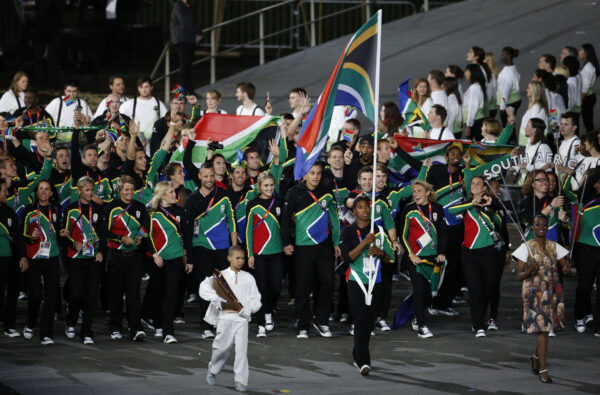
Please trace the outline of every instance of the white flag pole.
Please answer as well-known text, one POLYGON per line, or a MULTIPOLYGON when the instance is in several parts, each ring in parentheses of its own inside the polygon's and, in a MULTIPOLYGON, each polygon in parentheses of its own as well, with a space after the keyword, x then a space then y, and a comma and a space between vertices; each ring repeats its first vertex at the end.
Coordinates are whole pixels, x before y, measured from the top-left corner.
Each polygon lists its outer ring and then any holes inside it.
MULTIPOLYGON (((377 37, 376 62, 375 76, 373 120, 374 126, 374 150, 373 165, 372 188, 371 217, 371 227, 370 232, 374 233, 375 220, 376 184, 377 149, 378 131, 378 121, 379 113, 378 109, 379 95, 380 65, 381 40, 382 30, 382 11, 381 9, 377 11, 377 24, 378 28, 377 37)), ((376 271, 370 270, 368 277, 368 291, 365 297, 365 301, 366 305, 370 306, 372 301, 372 293, 377 276, 378 264, 377 265, 376 271)), ((370 256, 369 263, 370 269, 372 269, 374 260, 373 256, 370 256)))

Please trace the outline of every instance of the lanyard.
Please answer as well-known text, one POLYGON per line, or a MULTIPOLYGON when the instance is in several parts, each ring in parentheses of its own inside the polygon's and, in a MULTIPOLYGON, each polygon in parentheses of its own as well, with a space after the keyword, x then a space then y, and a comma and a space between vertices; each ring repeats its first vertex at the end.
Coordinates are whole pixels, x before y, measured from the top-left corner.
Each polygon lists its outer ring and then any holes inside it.
POLYGON ((266 212, 258 223, 254 226, 253 230, 256 230, 264 221, 269 214, 272 207, 274 203, 275 197, 273 197, 268 207, 266 212))
POLYGON ((339 193, 337 181, 336 180, 334 175, 333 180, 333 182, 335 186, 336 201, 338 206, 340 205, 339 193))
POLYGON ((325 212, 327 211, 325 207, 323 207, 312 191, 311 191, 307 189, 307 191, 308 193, 321 209, 325 212))
POLYGON ((211 198, 205 212, 205 216, 208 213, 211 208, 214 201, 214 199, 216 195, 217 190, 216 187, 212 197, 211 198))
POLYGON ((175 223, 177 230, 179 233, 180 237, 182 237, 182 234, 180 226, 180 222, 177 218, 176 216, 175 216, 163 207, 161 206, 159 206, 159 207, 163 213, 164 213, 175 223))
POLYGON ((239 199, 234 209, 234 211, 237 211, 238 208, 241 203, 244 199, 245 195, 242 190, 242 194, 239 199))
POLYGON ((426 224, 427 230, 430 236, 433 236, 431 229, 432 223, 432 207, 431 202, 428 203, 428 207, 429 215, 428 214, 429 223, 428 221, 419 205, 417 203, 416 205, 423 219, 426 224))
MULTIPOLYGON (((29 116, 29 122, 31 126, 32 124, 32 115, 30 111, 31 110, 27 110, 28 118, 29 116)), ((37 118, 36 123, 39 123, 40 119, 40 112, 38 109, 37 114, 37 118)))
POLYGON ((69 178, 69 174, 67 173, 63 182, 63 184, 59 190, 58 193, 61 194, 63 190, 66 185, 67 181, 69 178))
POLYGON ((19 201, 18 188, 14 187, 14 197, 13 202, 14 210, 16 213, 17 209, 18 205, 19 205, 19 201))
MULTIPOLYGON (((80 199, 78 202, 79 220, 79 224, 82 231, 83 241, 84 239, 85 242, 86 238, 83 225, 81 203, 80 199)), ((93 236, 92 217, 93 219, 92 212, 92 203, 90 200, 88 213, 89 215, 88 219, 89 221, 89 230, 90 236, 94 237, 93 236)))
MULTIPOLYGON (((97 175, 98 179, 97 184, 100 184, 101 182, 101 177, 99 172, 97 172, 97 175)), ((86 170, 86 175, 91 178, 91 177, 88 170, 86 170)), ((68 176, 67 174, 67 176, 65 179, 65 182, 68 176)))
MULTIPOLYGON (((52 232, 53 228, 52 221, 52 210, 51 205, 48 205, 49 215, 48 214, 49 230, 49 234, 48 241, 50 241, 52 237, 52 232)), ((39 203, 37 205, 37 209, 38 217, 41 218, 42 216, 39 203)), ((40 226, 40 228, 42 227, 41 223, 41 219, 39 222, 40 226)))
POLYGON ((585 205, 583 206, 582 213, 590 206, 597 202, 600 199, 596 198, 592 200, 585 205))
MULTIPOLYGON (((449 168, 447 168, 448 173, 449 177, 449 185, 450 195, 451 201, 454 201, 453 196, 453 178, 449 168)), ((462 181, 462 178, 459 171, 458 178, 459 185, 462 181)), ((460 184, 459 186, 458 193, 460 198, 461 193, 460 184)))

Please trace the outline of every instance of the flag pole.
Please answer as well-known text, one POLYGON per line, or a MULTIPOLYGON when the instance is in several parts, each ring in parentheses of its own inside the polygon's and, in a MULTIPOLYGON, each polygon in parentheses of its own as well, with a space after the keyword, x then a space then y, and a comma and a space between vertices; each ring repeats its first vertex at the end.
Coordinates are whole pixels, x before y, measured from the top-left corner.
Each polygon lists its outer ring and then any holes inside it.
MULTIPOLYGON (((374 150, 373 165, 372 188, 371 215, 371 225, 370 232, 374 234, 374 229, 376 193, 376 178, 377 156, 378 124, 379 113, 378 109, 379 103, 380 58, 381 48, 382 10, 381 9, 377 11, 377 24, 378 28, 376 58, 375 76, 373 117, 374 129, 374 150)), ((370 306, 372 301, 372 291, 374 287, 377 276, 377 272, 379 268, 379 261, 376 261, 374 270, 369 272, 368 280, 368 290, 365 296, 365 301, 366 305, 370 306)), ((371 268, 373 269, 374 257, 370 255, 369 263, 371 268)))

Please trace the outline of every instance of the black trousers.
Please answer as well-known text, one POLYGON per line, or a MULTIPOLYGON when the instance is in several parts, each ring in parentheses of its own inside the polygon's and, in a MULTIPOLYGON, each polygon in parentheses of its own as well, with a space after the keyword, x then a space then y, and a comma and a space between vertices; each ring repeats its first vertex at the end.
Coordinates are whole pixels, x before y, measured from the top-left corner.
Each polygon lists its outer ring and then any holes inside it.
POLYGON ((19 275, 20 271, 18 261, 13 257, 0 257, 0 311, 4 330, 12 329, 16 329, 16 312, 19 290, 19 275))
MULTIPOLYGON (((424 276, 416 271, 416 266, 409 260, 406 266, 409 272, 411 280, 413 292, 413 305, 415 317, 416 317, 418 326, 427 326, 427 316, 425 309, 430 305, 432 297, 430 284, 424 276)), ((429 257, 429 259, 436 259, 436 257, 429 257)))
MULTIPOLYGON (((205 278, 213 275, 214 269, 223 270, 229 266, 227 259, 228 249, 216 250, 210 250, 199 246, 194 248, 194 270, 196 286, 195 292, 198 293, 200 281, 201 283, 205 278)), ((204 317, 210 303, 200 297, 200 309, 201 317, 204 317)), ((201 329, 205 330, 213 327, 202 319, 201 322, 201 329)))
POLYGON ((597 290, 600 290, 600 247, 593 247, 578 242, 575 247, 577 251, 576 256, 580 259, 577 263, 578 280, 576 289, 575 314, 575 319, 582 319, 593 311, 595 331, 600 330, 600 296, 596 295, 596 301, 592 310, 592 294, 594 281, 596 282, 597 290))
POLYGON ((159 267, 154 264, 150 271, 150 282, 151 286, 150 301, 155 328, 163 328, 163 336, 170 335, 174 335, 173 322, 177 308, 179 288, 184 271, 183 258, 181 257, 170 260, 163 260, 163 267, 159 267))
POLYGON ((254 255, 255 267, 254 274, 258 289, 261 295, 261 308, 256 315, 256 320, 258 325, 265 325, 265 314, 271 314, 276 306, 277 301, 281 292, 283 273, 283 253, 267 255, 254 255))
POLYGON ((126 296, 127 314, 127 319, 132 339, 136 332, 142 330, 140 319, 141 315, 140 308, 140 293, 141 279, 143 272, 143 259, 142 252, 138 250, 128 255, 123 255, 123 252, 112 249, 107 252, 107 264, 108 286, 110 317, 109 315, 109 328, 110 332, 122 330, 122 296, 124 292, 126 296))
POLYGON ((93 257, 88 259, 69 259, 67 263, 69 267, 69 293, 68 297, 69 303, 69 311, 66 320, 67 326, 75 327, 78 319, 79 311, 83 309, 82 320, 82 325, 80 333, 81 338, 89 337, 93 337, 92 327, 98 300, 100 274, 102 270, 102 262, 96 262, 93 257))
POLYGON ((469 297, 472 325, 475 330, 485 329, 485 315, 497 277, 497 263, 500 252, 491 247, 487 247, 473 250, 463 247, 462 251, 463 269, 469 293, 469 297))
POLYGON ((342 273, 338 273, 338 293, 337 312, 340 316, 340 318, 342 314, 348 314, 349 312, 348 292, 348 288, 346 279, 345 272, 340 272, 342 273))
POLYGON ((296 284, 295 276, 295 272, 294 255, 289 256, 284 254, 284 266, 285 272, 287 279, 287 285, 289 298, 291 299, 295 298, 295 282, 296 284))
POLYGON ((482 132, 481 130, 483 122, 483 117, 482 119, 476 120, 474 122, 472 126, 471 127, 471 135, 470 139, 474 139, 478 141, 482 139, 482 132))
MULTIPOLYGON (((464 236, 464 224, 460 224, 447 227, 448 243, 446 254, 447 262, 443 281, 436 297, 433 298, 432 305, 443 310, 452 306, 452 299, 459 294, 463 281, 461 255, 461 246, 464 236)), ((410 261, 406 264, 413 265, 410 261)))
POLYGON ((333 293, 335 281, 333 246, 329 239, 317 245, 311 246, 296 246, 294 251, 296 280, 295 299, 296 314, 299 321, 298 326, 298 330, 308 330, 312 320, 312 316, 310 310, 310 294, 313 290, 313 284, 316 284, 316 298, 314 310, 314 323, 327 326, 333 300, 333 293))
POLYGON ((383 319, 387 319, 387 318, 391 304, 392 291, 392 287, 393 283, 392 280, 394 272, 394 268, 392 263, 385 264, 381 262, 381 274, 382 278, 381 285, 381 295, 380 302, 377 306, 377 316, 383 319))
POLYGON ((180 73, 180 81, 181 85, 187 92, 192 93, 194 92, 192 78, 192 63, 194 52, 194 48, 195 44, 192 42, 184 42, 176 44, 178 54, 180 73))
POLYGON ((365 295, 356 281, 348 281, 348 290, 349 304, 354 320, 354 346, 352 354, 354 362, 360 367, 364 365, 371 365, 369 346, 370 336, 375 324, 376 306, 380 303, 381 293, 381 283, 376 283, 373 289, 373 298, 370 306, 365 305, 365 295))
POLYGON ((500 253, 498 253, 497 258, 496 270, 496 275, 494 287, 490 296, 490 313, 489 317, 497 321, 498 316, 498 312, 501 294, 501 281, 504 269, 506 249, 502 249, 500 253))
POLYGON ((596 94, 591 94, 593 95, 588 95, 584 96, 581 107, 581 114, 584 126, 587 132, 588 132, 594 129, 593 110, 594 106, 596 103, 596 94))
POLYGON ((59 269, 57 256, 47 259, 35 259, 29 260, 30 264, 28 271, 29 287, 28 310, 26 324, 27 327, 33 329, 36 324, 41 304, 43 298, 44 303, 40 328, 40 339, 47 337, 53 338, 54 315, 56 308, 57 296, 57 292, 59 281, 59 269))

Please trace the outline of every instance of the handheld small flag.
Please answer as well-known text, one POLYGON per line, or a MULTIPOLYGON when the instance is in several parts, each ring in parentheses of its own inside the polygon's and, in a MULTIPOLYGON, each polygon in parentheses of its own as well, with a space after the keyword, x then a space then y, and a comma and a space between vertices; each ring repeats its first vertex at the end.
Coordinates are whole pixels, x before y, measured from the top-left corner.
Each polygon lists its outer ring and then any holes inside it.
POLYGON ((345 129, 343 133, 343 138, 345 141, 352 142, 352 140, 354 136, 355 131, 350 131, 352 130, 345 129))
POLYGON ((237 161, 238 165, 242 165, 244 157, 244 152, 242 150, 238 149, 237 150, 237 161))
POLYGON ((177 99, 181 98, 183 97, 183 93, 181 92, 179 92, 175 94, 174 98, 177 99))
POLYGON ((550 109, 550 113, 551 119, 553 124, 557 125, 558 123, 558 110, 556 109, 550 109))
POLYGON ((121 134, 116 130, 106 130, 107 135, 111 140, 114 143, 112 144, 116 144, 117 140, 121 137, 121 134))
POLYGON ((264 106, 266 107, 268 103, 272 102, 271 101, 270 97, 270 93, 268 91, 267 93, 264 106))
POLYGON ((184 91, 184 90, 178 83, 173 89, 171 92, 173 94, 183 93, 184 91))
POLYGON ((480 150, 484 150, 487 148, 483 144, 475 140, 475 138, 473 138, 471 144, 472 147, 480 150))
POLYGON ((76 102, 75 101, 74 97, 71 95, 67 95, 62 99, 66 106, 69 106, 76 102))
POLYGON ((418 125, 422 128, 427 131, 431 130, 431 125, 416 103, 412 101, 408 87, 408 83, 412 77, 410 77, 399 85, 398 90, 399 107, 405 120, 400 126, 402 128, 409 126, 414 126, 418 125))

